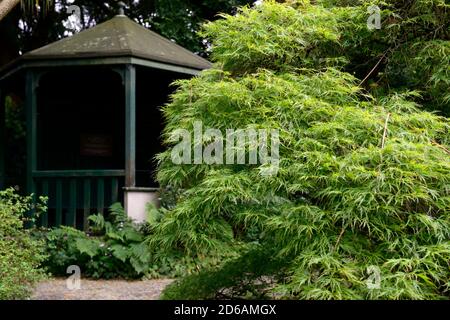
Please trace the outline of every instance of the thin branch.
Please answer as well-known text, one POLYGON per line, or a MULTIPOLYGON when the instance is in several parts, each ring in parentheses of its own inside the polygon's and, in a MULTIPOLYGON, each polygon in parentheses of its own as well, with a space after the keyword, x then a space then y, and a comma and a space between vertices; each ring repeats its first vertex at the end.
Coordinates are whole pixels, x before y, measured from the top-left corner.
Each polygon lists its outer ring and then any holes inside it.
POLYGON ((442 145, 436 142, 437 141, 432 141, 432 144, 436 146, 444 151, 448 154, 450 155, 450 150, 449 150, 442 145))
POLYGON ((390 118, 391 114, 392 113, 388 113, 388 114, 385 121, 384 129, 383 134, 381 147, 382 149, 384 148, 387 136, 388 122, 390 118))
POLYGON ((342 229, 339 235, 333 250, 333 252, 336 251, 337 248, 346 229, 346 227, 342 227, 342 229))
POLYGON ((0 0, 0 21, 13 9, 20 3, 20 0, 0 0))
POLYGON ((384 53, 373 68, 370 71, 366 76, 360 83, 359 86, 360 86, 367 80, 380 64, 386 56, 390 49, 389 49, 384 52, 384 53))

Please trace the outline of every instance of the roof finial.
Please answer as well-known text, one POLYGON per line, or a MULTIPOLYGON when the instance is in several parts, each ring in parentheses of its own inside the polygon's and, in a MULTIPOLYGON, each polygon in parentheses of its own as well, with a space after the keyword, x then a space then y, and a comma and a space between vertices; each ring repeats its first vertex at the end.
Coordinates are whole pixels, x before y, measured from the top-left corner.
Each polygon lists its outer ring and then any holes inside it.
POLYGON ((124 16, 125 15, 125 11, 124 9, 126 8, 126 4, 124 2, 120 1, 119 3, 118 1, 119 11, 118 15, 124 16))

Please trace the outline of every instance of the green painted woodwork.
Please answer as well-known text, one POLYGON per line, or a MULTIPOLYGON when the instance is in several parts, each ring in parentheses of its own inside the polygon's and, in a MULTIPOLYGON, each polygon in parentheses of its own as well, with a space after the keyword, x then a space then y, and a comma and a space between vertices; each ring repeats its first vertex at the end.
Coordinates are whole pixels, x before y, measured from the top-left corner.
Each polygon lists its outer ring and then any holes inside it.
POLYGON ((67 218, 65 222, 65 225, 73 227, 76 227, 76 223, 77 203, 77 182, 78 181, 73 178, 71 180, 70 178, 69 197, 69 206, 67 214, 67 218))
POLYGON ((83 228, 84 230, 88 230, 88 219, 89 215, 98 213, 104 214, 106 208, 119 200, 119 179, 123 179, 124 175, 124 170, 115 170, 117 173, 105 171, 97 170, 93 176, 91 171, 84 172, 78 171, 70 176, 66 176, 62 175, 57 172, 36 172, 34 180, 37 190, 41 190, 41 194, 49 196, 50 200, 49 207, 50 214, 53 218, 49 219, 49 214, 42 216, 40 220, 40 225, 44 227, 64 225, 83 228), (108 175, 108 173, 113 173, 113 175, 108 175), (77 215, 82 213, 82 217, 77 215))
POLYGON ((36 170, 36 155, 37 137, 37 118, 36 110, 37 106, 36 87, 36 74, 31 70, 27 72, 26 79, 26 120, 27 142, 27 193, 31 194, 35 192, 35 188, 32 175, 32 172, 36 170))
POLYGON ((55 178, 60 177, 58 178, 71 177, 121 177, 125 176, 125 170, 57 170, 53 171, 33 171, 33 177, 38 178, 55 178))
MULTIPOLYGON (((94 213, 104 213, 106 207, 108 207, 119 200, 119 179, 125 178, 125 170, 62 170, 60 171, 34 171, 33 174, 34 183, 38 190, 42 190, 42 195, 46 195, 52 198, 50 209, 54 215, 54 221, 53 225, 58 226, 63 224, 74 227, 78 227, 81 220, 77 220, 77 214, 82 212, 82 228, 87 231, 88 225, 88 216, 94 213), (95 191, 95 200, 92 195, 93 187, 95 191), (105 189, 106 182, 110 188, 105 189)), ((41 217, 41 226, 45 227, 49 226, 49 220, 48 215, 41 217)))
POLYGON ((60 60, 29 61, 28 61, 11 68, 0 73, 0 80, 6 79, 15 74, 23 70, 27 70, 31 68, 46 68, 50 70, 53 68, 65 67, 96 66, 121 66, 129 64, 173 72, 182 74, 193 75, 198 75, 201 71, 201 70, 180 66, 156 62, 138 58, 128 57, 120 57, 116 58, 94 58, 82 59, 60 60))
POLYGON ((84 179, 83 190, 84 193, 83 198, 83 225, 83 229, 86 230, 88 229, 88 218, 90 214, 91 206, 91 183, 90 179, 84 179))
POLYGON ((111 181, 111 202, 114 203, 118 201, 119 184, 118 179, 114 178, 111 181))
MULTIPOLYGON (((36 191, 35 184, 31 173, 36 170, 37 158, 37 84, 37 77, 36 72, 32 70, 28 70, 26 76, 26 121, 27 143, 27 193, 33 196, 35 201, 36 197, 35 193, 36 191)), ((31 217, 34 213, 33 208, 29 213, 31 217)), ((32 223, 27 223, 28 228, 32 223)))
POLYGON ((99 178, 97 181, 97 212, 103 214, 104 212, 104 180, 103 178, 99 178))
POLYGON ((125 122, 126 120, 125 129, 125 169, 126 173, 125 182, 125 187, 131 187, 135 186, 136 162, 136 131, 135 127, 136 119, 136 70, 134 65, 127 65, 125 68, 125 122))
POLYGON ((56 182, 56 192, 55 197, 56 201, 55 220, 55 226, 58 227, 62 224, 62 200, 63 202, 62 195, 62 181, 61 179, 57 179, 56 182))

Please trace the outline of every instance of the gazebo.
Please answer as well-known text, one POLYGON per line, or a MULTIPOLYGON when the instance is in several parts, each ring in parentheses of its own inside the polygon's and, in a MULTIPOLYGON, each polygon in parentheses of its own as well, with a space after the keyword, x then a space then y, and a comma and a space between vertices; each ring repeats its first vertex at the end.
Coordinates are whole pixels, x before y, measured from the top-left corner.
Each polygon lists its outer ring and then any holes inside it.
POLYGON ((120 12, 117 16, 103 23, 74 35, 25 54, 0 71, 0 188, 5 186, 5 138, 5 97, 11 94, 22 97, 25 105, 26 123, 26 190, 28 194, 49 196, 48 213, 40 218, 40 223, 43 227, 65 225, 86 229, 88 215, 98 212, 102 213, 111 204, 118 201, 123 202, 128 215, 142 221, 146 202, 157 197, 157 186, 153 177, 155 155, 162 150, 160 139, 163 122, 158 107, 167 102, 172 89, 169 84, 177 79, 189 78, 210 67, 209 62, 133 21, 120 12))

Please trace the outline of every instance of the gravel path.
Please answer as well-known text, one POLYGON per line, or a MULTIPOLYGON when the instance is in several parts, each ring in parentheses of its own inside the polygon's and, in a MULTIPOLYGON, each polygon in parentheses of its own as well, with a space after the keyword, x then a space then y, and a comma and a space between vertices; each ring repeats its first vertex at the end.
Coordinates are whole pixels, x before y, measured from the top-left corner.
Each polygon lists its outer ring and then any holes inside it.
POLYGON ((165 287, 174 280, 168 279, 149 280, 139 281, 107 280, 81 280, 81 288, 78 290, 68 290, 66 283, 66 279, 52 279, 39 283, 32 296, 31 300, 157 300, 165 287))

